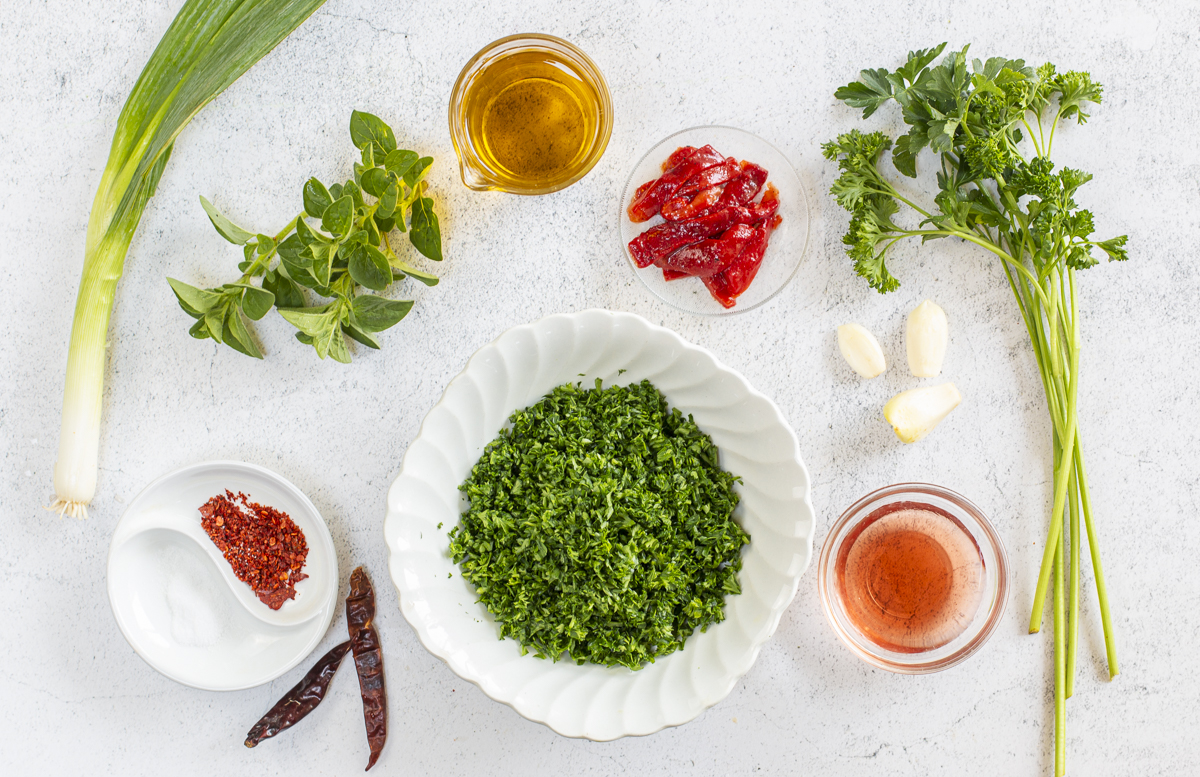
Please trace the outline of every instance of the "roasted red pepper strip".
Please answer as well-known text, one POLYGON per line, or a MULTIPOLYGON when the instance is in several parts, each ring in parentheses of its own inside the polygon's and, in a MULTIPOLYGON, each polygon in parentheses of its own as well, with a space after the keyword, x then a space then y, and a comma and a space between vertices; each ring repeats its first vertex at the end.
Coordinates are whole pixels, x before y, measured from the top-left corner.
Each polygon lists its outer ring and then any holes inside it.
POLYGON ((634 202, 644 195, 655 182, 653 180, 645 183, 640 186, 635 192, 633 196, 634 202))
POLYGON ((681 272, 664 267, 662 270, 665 281, 671 281, 686 277, 690 277, 687 273, 681 272))
POLYGON ((739 163, 735 158, 729 157, 721 164, 703 170, 681 185, 674 195, 672 199, 683 197, 693 197, 703 189, 722 184, 736 177, 740 171, 739 163))
POLYGON ((712 296, 725 308, 732 308, 736 303, 736 298, 743 293, 755 276, 760 265, 767 241, 765 227, 756 227, 754 236, 748 243, 741 254, 730 266, 711 276, 702 279, 712 296))
POLYGON ((701 277, 708 277, 729 266, 740 256, 749 241, 755 235, 755 228, 745 224, 737 224, 728 230, 718 238, 705 240, 682 248, 655 263, 659 266, 686 275, 701 277))
POLYGON ((694 218, 705 214, 721 198, 722 190, 720 186, 713 186, 698 192, 693 198, 683 196, 675 197, 664 204, 661 210, 661 214, 666 221, 679 221, 694 218))
POLYGON ((756 222, 761 221, 766 222, 774 217, 780 205, 778 189, 772 184, 768 183, 762 199, 751 208, 753 214, 756 222))
POLYGON ((685 160, 694 154, 698 150, 694 147, 688 146, 683 146, 676 149, 662 164, 660 168, 664 173, 675 165, 685 160))
POLYGON ((658 214, 663 204, 668 201, 680 186, 701 171, 724 162, 724 158, 710 146, 704 146, 683 160, 673 165, 640 197, 634 199, 628 207, 627 212, 631 222, 640 223, 648 220, 658 214))
POLYGON ((681 247, 721 233, 736 223, 750 223, 753 214, 746 208, 729 208, 687 221, 667 222, 648 229, 629 242, 630 253, 639 268, 649 267, 657 259, 666 257, 681 247))
POLYGON ((703 280, 713 297, 726 308, 732 308, 736 303, 736 298, 746 291, 756 275, 761 265, 771 232, 781 222, 781 217, 774 215, 764 224, 755 228, 753 237, 748 241, 741 254, 726 268, 703 280))
POLYGON ((740 174, 726 184, 722 197, 715 207, 720 208, 745 205, 751 202, 768 177, 768 171, 760 166, 753 163, 744 163, 740 174))
POLYGON ((348 628, 363 702, 366 731, 370 754, 367 771, 375 764, 384 746, 387 732, 387 707, 381 646, 373 622, 375 614, 375 602, 373 589, 363 567, 357 567, 350 577, 350 594, 346 600, 348 628))
POLYGON ((322 700, 342 660, 351 647, 351 641, 346 641, 336 646, 323 656, 301 680, 298 684, 288 691, 250 730, 245 741, 245 746, 251 748, 297 723, 313 710, 322 700))

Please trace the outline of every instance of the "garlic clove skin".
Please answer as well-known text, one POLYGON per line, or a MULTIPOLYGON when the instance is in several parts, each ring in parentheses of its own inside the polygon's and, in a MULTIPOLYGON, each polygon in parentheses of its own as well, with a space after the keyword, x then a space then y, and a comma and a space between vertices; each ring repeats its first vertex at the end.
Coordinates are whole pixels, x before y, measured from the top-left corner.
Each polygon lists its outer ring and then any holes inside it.
POLYGON ((868 379, 874 378, 886 370, 886 363, 879 343, 871 332, 857 323, 850 323, 839 326, 837 330, 838 344, 841 353, 851 368, 861 376, 868 379))
POLYGON ((927 298, 911 312, 907 319, 906 334, 906 350, 910 370, 913 375, 919 377, 935 377, 941 373, 948 342, 948 321, 944 310, 927 298))
POLYGON ((890 399, 883 409, 884 417, 892 426, 898 438, 905 443, 913 443, 928 435, 961 401, 961 395, 952 383, 945 383, 936 386, 924 387, 901 392, 890 399))

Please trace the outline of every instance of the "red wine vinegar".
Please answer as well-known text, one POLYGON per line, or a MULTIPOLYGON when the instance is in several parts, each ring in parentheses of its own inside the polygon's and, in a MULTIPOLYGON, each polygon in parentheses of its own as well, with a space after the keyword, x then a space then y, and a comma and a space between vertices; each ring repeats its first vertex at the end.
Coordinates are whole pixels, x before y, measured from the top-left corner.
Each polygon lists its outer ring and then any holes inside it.
POLYGON ((931 505, 914 502, 898 502, 879 508, 864 519, 842 543, 835 566, 846 614, 863 635, 882 648, 903 653, 920 653, 946 645, 966 629, 978 610, 982 595, 984 572, 982 555, 973 538, 956 518, 931 505))

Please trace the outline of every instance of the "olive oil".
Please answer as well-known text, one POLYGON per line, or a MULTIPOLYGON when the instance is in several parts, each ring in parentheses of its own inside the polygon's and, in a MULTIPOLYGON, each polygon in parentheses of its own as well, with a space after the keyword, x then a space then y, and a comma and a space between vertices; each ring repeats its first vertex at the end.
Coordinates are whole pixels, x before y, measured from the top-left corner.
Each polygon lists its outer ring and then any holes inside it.
POLYGON ((595 162, 594 149, 601 125, 602 99, 596 87, 575 63, 553 51, 529 50, 510 54, 488 64, 473 77, 463 101, 463 118, 469 140, 479 162, 502 189, 553 189, 576 179, 595 162))

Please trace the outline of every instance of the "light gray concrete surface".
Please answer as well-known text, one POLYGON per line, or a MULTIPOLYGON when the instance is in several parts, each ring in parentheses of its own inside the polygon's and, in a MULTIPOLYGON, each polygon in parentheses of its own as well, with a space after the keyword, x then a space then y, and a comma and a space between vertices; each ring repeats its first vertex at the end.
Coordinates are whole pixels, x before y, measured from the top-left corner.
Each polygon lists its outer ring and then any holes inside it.
MULTIPOLYGON (((1200 12, 1195 3, 836 3, 691 4, 650 2, 398 3, 334 0, 199 115, 183 133, 131 249, 112 320, 97 494, 89 521, 61 520, 49 513, 67 343, 89 210, 123 101, 179 1, 6 3, 0 26, 0 252, 6 311, 0 318, 0 764, 11 774, 351 774, 366 760, 354 674, 343 670, 322 707, 300 727, 250 752, 240 744, 246 729, 304 670, 247 692, 207 693, 175 685, 139 659, 118 632, 105 593, 107 542, 124 506, 156 475, 199 460, 226 458, 261 463, 293 481, 312 498, 329 523, 343 571, 365 563, 379 585, 379 620, 389 675, 391 738, 375 774, 638 774, 1001 775, 1049 773, 1052 736, 1051 639, 1025 631, 1051 496, 1049 424, 1031 351, 999 266, 980 250, 942 242, 902 248, 891 266, 905 285, 885 298, 854 277, 838 241, 847 219, 826 193, 834 175, 818 145, 863 121, 831 96, 862 67, 896 67, 909 49, 940 43, 1091 71, 1107 90, 1089 125, 1059 129, 1055 157, 1097 176, 1080 194, 1104 234, 1129 233, 1130 263, 1097 267, 1081 277, 1085 370, 1080 409, 1123 672, 1107 683, 1093 587, 1085 587, 1078 682, 1067 712, 1071 775, 1187 775, 1200 759, 1196 638, 1200 637, 1197 314, 1200 112, 1194 94, 1200 12), (820 610, 812 568, 757 663, 726 699, 691 723, 647 737, 602 744, 560 738, 459 679, 418 644, 388 583, 382 530, 386 490, 422 418, 473 351, 512 325, 589 306, 633 311, 709 348, 777 402, 796 430, 813 482, 818 547, 839 511, 868 490, 899 480, 931 480, 964 493, 990 513, 1008 548, 1015 583, 1000 630, 970 662, 934 676, 904 677, 868 668, 837 641, 820 610), (349 365, 318 361, 275 316, 255 327, 268 358, 259 363, 210 342, 194 342, 164 277, 206 285, 229 280, 239 255, 213 232, 197 200, 204 194, 242 224, 272 232, 294 215, 305 178, 346 176, 353 158, 346 129, 351 108, 373 111, 394 124, 401 141, 436 157, 431 179, 446 237, 441 286, 417 290, 415 312, 349 365), (616 238, 618 198, 629 169, 648 147, 678 129, 713 122, 758 132, 792 158, 814 205, 810 247, 796 280, 761 310, 717 320, 680 315, 650 297, 626 268, 616 238), (521 31, 545 31, 577 42, 605 72, 617 118, 607 155, 584 181, 556 195, 530 198, 467 191, 458 179, 445 106, 459 67, 489 40, 521 31), (952 338, 945 374, 961 388, 965 403, 925 442, 902 447, 879 416, 884 400, 916 382, 903 368, 903 317, 926 296, 949 313, 952 338), (877 333, 894 368, 878 381, 858 381, 837 355, 833 328, 853 320, 877 333)), ((346 624, 339 614, 320 650, 339 640, 346 624)), ((891 109, 869 123, 895 129, 891 109)))

